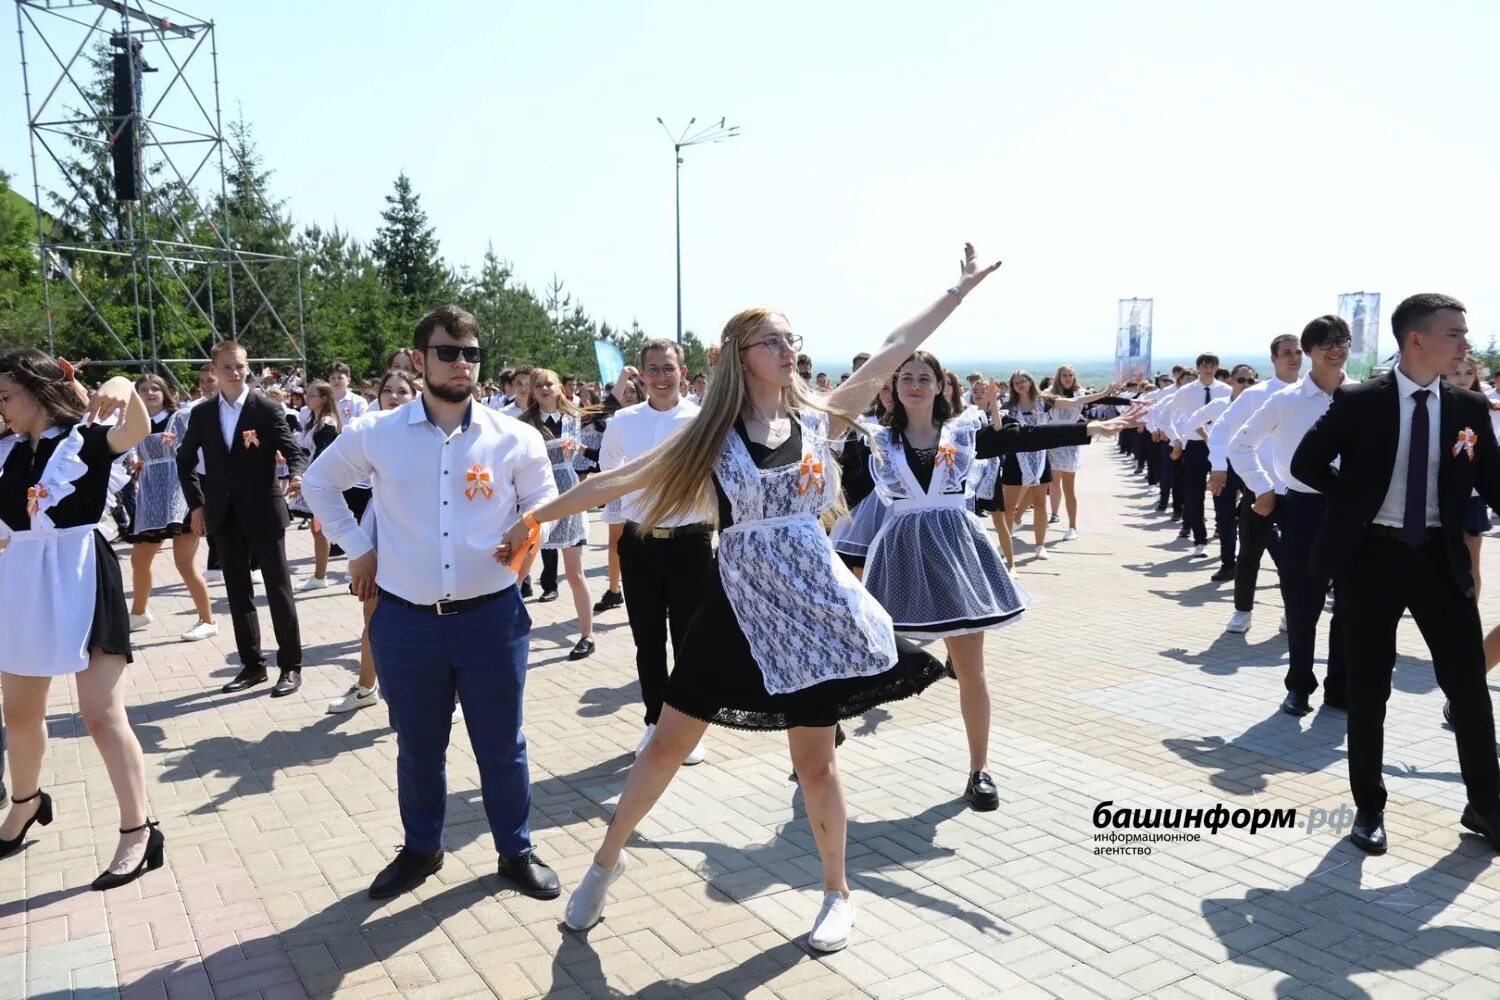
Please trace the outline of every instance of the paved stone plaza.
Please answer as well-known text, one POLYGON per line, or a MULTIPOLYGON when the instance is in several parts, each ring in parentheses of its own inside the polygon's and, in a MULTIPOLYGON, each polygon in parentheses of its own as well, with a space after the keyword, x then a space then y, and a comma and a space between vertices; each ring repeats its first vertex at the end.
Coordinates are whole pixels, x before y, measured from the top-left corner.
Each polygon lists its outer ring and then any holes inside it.
MULTIPOLYGON (((852 721, 840 759, 850 802, 849 868, 860 906, 855 943, 843 953, 814 958, 804 941, 820 899, 819 865, 782 736, 711 730, 708 762, 682 772, 629 849, 635 865, 615 889, 605 921, 585 935, 562 929, 562 900, 541 904, 500 888, 466 733, 456 728, 450 755, 446 868, 410 897, 374 906, 364 889, 402 841, 394 799, 395 741, 383 708, 331 717, 322 709, 349 685, 358 661, 359 607, 340 587, 299 598, 307 665, 300 694, 272 702, 268 686, 223 696, 233 644, 222 587, 214 587, 222 635, 194 646, 175 639, 194 619, 167 555, 158 560, 157 624, 141 635, 126 702, 145 749, 153 808, 168 838, 166 868, 112 894, 90 893, 87 884, 114 852, 117 818, 103 767, 76 714, 72 684, 54 685, 45 781, 58 814, 21 855, 0 861, 0 999, 126 996, 130 1000, 288 1000, 303 997, 761 997, 802 1000, 843 997, 1372 998, 1500 998, 1500 867, 1489 847, 1457 826, 1464 795, 1441 698, 1415 627, 1407 620, 1385 736, 1391 853, 1369 859, 1331 828, 1202 832, 1199 842, 1155 843, 1149 855, 1096 855, 1095 807, 1297 810, 1299 824, 1348 807, 1342 713, 1321 708, 1300 721, 1278 712, 1285 647, 1274 570, 1265 571, 1254 625, 1248 636, 1224 636, 1230 586, 1208 582, 1217 560, 1196 560, 1106 445, 1085 451, 1082 536, 1031 562, 1028 528, 1019 577, 1036 597, 1025 619, 986 645, 995 709, 991 767, 1003 800, 999 812, 975 815, 962 802, 966 753, 954 682, 852 721)), ((537 849, 571 889, 589 863, 641 732, 631 645, 623 608, 601 615, 596 656, 569 664, 571 603, 531 606, 536 625, 526 703, 537 849)), ((594 597, 603 591, 603 527, 595 523, 587 560, 594 597)), ((290 533, 295 573, 311 566, 310 535, 290 533)), ((1488 541, 1485 578, 1500 582, 1500 543, 1488 541)), ((1486 621, 1500 619, 1499 583, 1481 606, 1486 621)))

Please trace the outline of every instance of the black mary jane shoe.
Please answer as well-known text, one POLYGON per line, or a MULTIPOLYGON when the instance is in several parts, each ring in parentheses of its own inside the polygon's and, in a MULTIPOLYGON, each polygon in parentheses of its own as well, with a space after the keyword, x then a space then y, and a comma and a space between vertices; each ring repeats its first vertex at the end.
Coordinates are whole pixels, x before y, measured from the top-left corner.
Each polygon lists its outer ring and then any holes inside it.
POLYGON ((1383 821, 1383 811, 1370 809, 1357 809, 1349 837, 1350 841, 1360 850, 1373 855, 1384 855, 1389 847, 1383 821))
POLYGON ((573 661, 580 660, 589 657, 595 652, 596 648, 594 641, 591 637, 586 636, 580 639, 568 656, 568 660, 573 661))
POLYGON ((378 874, 367 891, 369 898, 376 900, 389 899, 414 889, 443 867, 444 853, 441 849, 429 855, 408 850, 403 845, 395 859, 378 874))
POLYGON ((549 900, 559 898, 561 891, 560 880, 554 871, 540 860, 533 850, 514 857, 500 857, 498 867, 498 874, 502 880, 523 894, 539 900, 549 900))
POLYGON ((29 802, 40 796, 41 801, 36 811, 31 818, 27 820, 16 837, 11 839, 0 839, 0 859, 18 851, 22 845, 31 826, 36 822, 44 826, 50 825, 53 819, 53 809, 51 797, 39 788, 33 795, 12 800, 12 805, 29 802))
POLYGON ((976 812, 995 811, 999 804, 998 792, 990 776, 984 771, 977 771, 970 776, 963 797, 976 812))
POLYGON ((148 820, 145 824, 128 830, 121 829, 120 834, 125 835, 149 829, 145 852, 141 861, 134 869, 121 873, 103 872, 90 884, 93 891, 105 891, 126 885, 136 880, 147 872, 161 868, 164 863, 164 835, 160 832, 157 821, 148 820))

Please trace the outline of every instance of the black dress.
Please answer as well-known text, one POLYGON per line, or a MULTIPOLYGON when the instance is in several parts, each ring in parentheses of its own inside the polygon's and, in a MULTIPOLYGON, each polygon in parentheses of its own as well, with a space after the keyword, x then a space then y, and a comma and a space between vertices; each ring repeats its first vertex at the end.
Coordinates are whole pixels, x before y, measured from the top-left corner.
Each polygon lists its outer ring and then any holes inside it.
MULTIPOLYGON (((918 645, 896 636, 897 663, 880 674, 827 680, 789 693, 769 694, 763 675, 724 588, 716 555, 713 567, 702 580, 703 598, 686 631, 668 686, 665 703, 693 718, 729 727, 750 730, 781 730, 793 727, 828 727, 879 705, 918 694, 945 675, 945 667, 918 645)), ((752 442, 738 421, 734 430, 758 469, 769 470, 796 464, 803 455, 801 425, 794 418, 791 438, 774 449, 752 442)), ((729 499, 716 476, 720 531, 734 525, 729 499)), ((797 587, 797 580, 787 580, 788 586, 797 587)))

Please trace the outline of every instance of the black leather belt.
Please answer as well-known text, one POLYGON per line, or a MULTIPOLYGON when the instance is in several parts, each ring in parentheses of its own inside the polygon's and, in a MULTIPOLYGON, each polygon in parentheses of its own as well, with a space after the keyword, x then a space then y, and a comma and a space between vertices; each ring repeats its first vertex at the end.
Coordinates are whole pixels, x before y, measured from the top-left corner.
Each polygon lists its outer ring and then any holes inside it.
POLYGON ((633 522, 627 522, 627 528, 640 534, 644 537, 654 539, 665 539, 711 533, 713 529, 708 523, 702 522, 671 527, 653 527, 641 533, 639 523, 633 522))
POLYGON ((499 591, 476 597, 457 600, 447 600, 425 605, 409 601, 382 589, 379 592, 381 600, 415 610, 435 613, 439 616, 446 616, 461 613, 489 603, 502 597, 514 589, 513 585, 499 591))
MULTIPOLYGON (((1374 535, 1393 539, 1405 542, 1404 529, 1381 524, 1371 523, 1368 527, 1368 531, 1374 535)), ((1441 527, 1429 526, 1424 529, 1423 543, 1437 538, 1441 533, 1441 527)))

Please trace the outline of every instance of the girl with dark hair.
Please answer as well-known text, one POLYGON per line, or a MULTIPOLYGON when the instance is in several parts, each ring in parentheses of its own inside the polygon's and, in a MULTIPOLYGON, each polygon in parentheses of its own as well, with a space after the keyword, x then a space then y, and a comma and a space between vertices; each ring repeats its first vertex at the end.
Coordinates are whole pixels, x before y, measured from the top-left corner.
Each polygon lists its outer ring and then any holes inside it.
POLYGON ((206 582, 196 566, 198 536, 187 529, 187 506, 176 470, 176 441, 184 429, 188 410, 179 410, 177 399, 170 386, 156 374, 145 374, 137 379, 134 386, 144 403, 151 421, 151 432, 135 449, 136 496, 132 532, 124 539, 131 543, 132 597, 130 628, 132 632, 147 628, 155 620, 147 607, 153 586, 153 562, 163 543, 171 540, 175 565, 197 611, 198 621, 180 638, 184 641, 199 641, 218 635, 206 582))
MULTIPOLYGON (((561 380, 554 371, 537 367, 530 375, 530 400, 520 419, 536 428, 544 438, 559 494, 580 483, 574 460, 584 451, 581 436, 581 411, 561 393, 561 380)), ((586 514, 581 511, 557 524, 542 547, 543 566, 541 602, 557 599, 557 552, 561 549, 565 575, 571 590, 581 637, 568 656, 569 661, 589 657, 596 650, 592 635, 592 607, 582 567, 582 547, 587 540, 588 526, 586 514)))
POLYGON ((128 378, 114 377, 101 386, 89 406, 70 366, 34 349, 0 355, 0 412, 12 433, 0 439, 0 608, 0 685, 14 794, 0 829, 0 858, 20 850, 33 823, 48 825, 54 820, 53 801, 39 786, 47 735, 46 708, 52 677, 75 674, 83 722, 105 762, 120 811, 120 840, 112 861, 91 886, 98 891, 124 885, 164 863, 164 837, 149 816, 143 754, 125 714, 123 672, 130 659, 129 622, 119 562, 98 528, 107 511, 111 471, 118 458, 145 439, 153 427, 144 402, 128 378))
MULTIPOLYGON (((1049 523, 1057 523, 1059 505, 1065 505, 1069 524, 1062 541, 1071 541, 1077 538, 1077 517, 1076 476, 1080 453, 1076 445, 1049 450, 1048 462, 1053 478, 1048 490, 1050 505, 1049 523)), ((1050 390, 1043 390, 1043 400, 1049 408, 1053 423, 1085 423, 1084 407, 1114 394, 1121 386, 1112 385, 1099 392, 1087 394, 1081 392, 1074 366, 1064 364, 1058 368, 1050 390)))
MULTIPOLYGON (((995 529, 1007 570, 1014 570, 1014 549, 1013 540, 1005 525, 1003 491, 999 482, 1004 461, 1001 457, 976 459, 971 488, 974 514, 981 517, 988 516, 995 529)), ((992 406, 998 410, 1002 393, 999 383, 993 380, 975 383, 971 391, 971 403, 978 410, 988 414, 992 406)))
MULTIPOLYGON (((1045 539, 1047 526, 1046 489, 1052 478, 1046 452, 1008 455, 1002 471, 1002 483, 1006 530, 1013 534, 1028 506, 1033 506, 1033 534, 1036 546, 1035 559, 1046 559, 1045 539)), ((1020 369, 1010 377, 1009 409, 1011 417, 1024 426, 1033 427, 1049 424, 1049 413, 1041 399, 1035 382, 1029 372, 1020 369)))
POLYGON ((1014 582, 979 520, 966 510, 965 487, 977 460, 1037 451, 1065 444, 1084 444, 1092 434, 1117 432, 1121 427, 1097 422, 1086 427, 1030 427, 1003 419, 992 397, 986 410, 953 411, 943 369, 933 354, 918 350, 899 367, 896 377, 896 396, 889 423, 872 442, 875 489, 890 506, 882 528, 870 545, 864 584, 890 615, 897 633, 918 640, 944 639, 960 689, 960 701, 969 747, 969 775, 964 795, 974 810, 989 811, 998 807, 998 793, 987 771, 991 703, 983 670, 984 633, 1012 623, 1025 610, 1028 594, 1014 582))
POLYGON ((870 544, 878 533, 886 515, 886 501, 874 490, 874 483, 869 471, 871 452, 869 441, 880 429, 881 423, 889 413, 892 400, 891 382, 884 381, 870 409, 855 421, 863 431, 851 432, 842 445, 840 456, 841 476, 849 512, 835 522, 830 532, 830 540, 834 549, 856 578, 862 578, 870 544))
MULTIPOLYGON (((336 440, 342 429, 341 414, 330 383, 320 380, 313 380, 306 385, 307 412, 303 416, 302 425, 297 434, 297 442, 309 465, 336 440)), ((309 592, 326 588, 328 584, 327 572, 331 551, 331 543, 301 496, 295 495, 288 498, 288 511, 293 516, 310 522, 314 541, 314 573, 293 588, 298 592, 309 592)))

